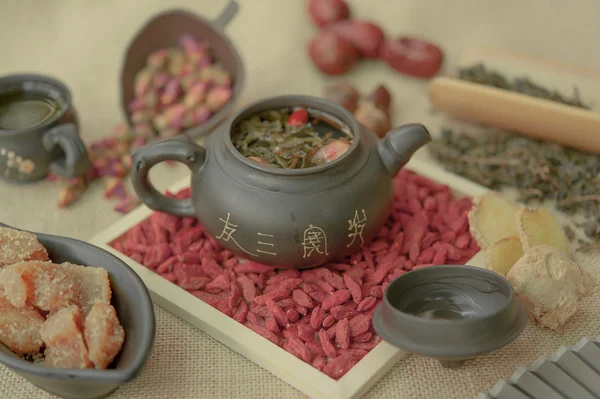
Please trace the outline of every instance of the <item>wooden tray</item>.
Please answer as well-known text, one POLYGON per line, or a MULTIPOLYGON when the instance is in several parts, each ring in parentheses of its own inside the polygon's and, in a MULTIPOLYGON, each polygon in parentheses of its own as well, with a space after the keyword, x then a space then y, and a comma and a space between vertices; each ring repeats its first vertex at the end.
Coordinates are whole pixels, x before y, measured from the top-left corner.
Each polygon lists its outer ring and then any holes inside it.
MULTIPOLYGON (((287 352, 199 299, 108 245, 152 214, 152 210, 142 205, 93 238, 91 242, 115 255, 131 266, 144 282, 149 290, 153 301, 158 305, 188 322, 275 375, 310 397, 317 399, 348 399, 361 397, 388 371, 403 357, 406 353, 383 341, 372 350, 346 374, 337 381, 287 352)), ((425 162, 414 159, 406 167, 423 176, 440 183, 449 185, 457 196, 478 196, 488 189, 425 162)), ((467 263, 476 266, 483 266, 483 257, 481 251, 467 263)), ((189 177, 169 188, 173 192, 189 186, 189 177)))

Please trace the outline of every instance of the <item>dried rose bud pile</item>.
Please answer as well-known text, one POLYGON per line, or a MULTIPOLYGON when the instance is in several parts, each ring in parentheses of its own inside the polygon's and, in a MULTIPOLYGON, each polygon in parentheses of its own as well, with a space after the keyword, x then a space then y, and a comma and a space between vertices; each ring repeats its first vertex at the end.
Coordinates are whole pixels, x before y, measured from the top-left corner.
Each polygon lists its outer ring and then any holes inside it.
MULTIPOLYGON (((108 199, 117 199, 118 201, 114 207, 115 212, 127 213, 141 203, 136 197, 129 194, 124 182, 131 167, 131 151, 146 144, 146 136, 138 135, 125 124, 116 125, 110 137, 93 142, 88 150, 88 156, 92 164, 86 175, 64 181, 63 186, 59 193, 58 208, 68 207, 80 197, 92 181, 103 178, 105 186, 104 197, 108 199)), ((46 178, 51 181, 60 181, 61 177, 51 174, 46 178)))
POLYGON ((362 59, 380 59, 393 69, 403 74, 421 78, 430 78, 437 74, 441 67, 443 56, 442 50, 434 44, 418 38, 410 37, 400 37, 393 39, 386 38, 382 28, 371 22, 351 19, 351 11, 344 0, 309 0, 307 4, 307 10, 312 23, 321 30, 312 40, 309 44, 308 51, 311 60, 320 71, 329 75, 342 75, 349 71, 362 59))
POLYGON ((232 98, 232 78, 230 72, 213 59, 208 42, 199 41, 188 35, 184 35, 179 40, 179 47, 157 50, 148 57, 146 66, 136 75, 134 88, 135 97, 128 106, 135 132, 144 135, 158 134, 162 138, 177 136, 185 129, 205 123, 232 98))
MULTIPOLYGON (((232 96, 232 78, 230 72, 214 60, 207 41, 199 41, 188 35, 183 35, 179 40, 179 47, 157 50, 148 57, 147 64, 136 76, 134 89, 136 97, 128 106, 132 124, 131 128, 124 124, 117 125, 114 129, 112 137, 99 140, 91 144, 88 154, 93 164, 86 176, 66 180, 59 194, 58 204, 60 208, 69 206, 81 196, 90 182, 98 178, 105 178, 105 198, 116 198, 120 201, 115 205, 114 210, 126 214, 140 203, 136 197, 128 194, 123 181, 129 172, 131 165, 131 151, 141 147, 155 140, 176 136, 186 129, 206 123, 210 118, 227 104, 232 96)), ((49 175, 47 180, 62 180, 55 175, 49 175)))
MULTIPOLYGON (((179 217, 157 212, 111 244, 114 248, 181 287, 220 311, 333 378, 339 379, 380 342, 370 321, 388 283, 406 271, 435 264, 463 264, 480 250, 470 233, 467 215, 471 207, 471 198, 454 199, 450 188, 403 169, 395 179, 395 198, 393 210, 374 241, 340 262, 309 270, 277 270, 273 267, 249 261, 241 263, 230 251, 224 250, 215 239, 205 234, 204 229, 195 218, 179 217)), ((185 189, 171 197, 184 198, 190 197, 190 189, 185 189)))

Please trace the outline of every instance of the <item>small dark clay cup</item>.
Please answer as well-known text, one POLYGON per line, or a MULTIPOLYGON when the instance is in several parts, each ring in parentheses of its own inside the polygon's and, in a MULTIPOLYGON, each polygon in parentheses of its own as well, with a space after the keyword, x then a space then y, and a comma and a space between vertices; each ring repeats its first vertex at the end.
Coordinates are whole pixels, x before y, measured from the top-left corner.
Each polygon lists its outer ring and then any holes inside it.
POLYGON ((380 337, 391 344, 407 352, 438 359, 444 367, 457 368, 466 359, 480 355, 502 347, 518 337, 524 328, 526 321, 526 313, 518 301, 510 284, 503 276, 480 267, 441 265, 417 269, 400 276, 390 283, 385 290, 382 303, 375 311, 373 319, 373 326, 380 337))
MULTIPOLYGON (((111 300, 126 334, 124 346, 108 370, 84 369, 61 369, 45 367, 19 358, 0 343, 0 363, 23 377, 41 389, 62 398, 69 399, 93 399, 107 397, 121 385, 136 378, 142 370, 151 353, 155 332, 155 321, 152 303, 148 292, 142 281, 130 267, 119 259, 106 251, 90 244, 74 239, 44 234, 34 233, 40 242, 48 251, 51 260, 56 263, 69 262, 82 265, 99 266, 108 271, 113 295, 111 300)), ((1 223, 0 226, 9 227, 1 223)))
POLYGON ((78 123, 70 92, 64 84, 53 78, 34 74, 0 76, 0 96, 21 92, 34 94, 54 100, 59 106, 59 111, 49 119, 41 123, 26 129, 14 130, 0 130, 0 178, 10 182, 21 183, 29 183, 41 180, 51 171, 63 177, 69 178, 82 175, 88 170, 90 163, 85 146, 78 134, 78 123))
POLYGON ((121 105, 126 119, 131 123, 131 116, 128 111, 128 106, 135 97, 134 86, 135 76, 146 64, 148 56, 156 50, 178 46, 178 39, 185 34, 189 34, 198 39, 207 40, 216 58, 231 74, 233 80, 232 85, 232 97, 228 103, 205 123, 201 125, 187 129, 184 133, 193 138, 198 138, 212 131, 232 113, 243 88, 245 75, 243 64, 239 54, 234 45, 224 33, 224 29, 238 11, 238 4, 234 1, 230 1, 218 17, 211 21, 207 20, 188 11, 180 10, 170 10, 162 12, 150 19, 133 38, 127 49, 121 72, 121 105))

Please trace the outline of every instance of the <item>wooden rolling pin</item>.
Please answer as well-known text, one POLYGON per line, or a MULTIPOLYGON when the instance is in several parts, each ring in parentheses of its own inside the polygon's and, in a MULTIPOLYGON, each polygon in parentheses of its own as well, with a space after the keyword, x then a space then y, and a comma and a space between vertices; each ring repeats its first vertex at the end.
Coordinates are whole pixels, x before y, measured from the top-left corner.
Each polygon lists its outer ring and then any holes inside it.
POLYGON ((505 130, 517 132, 535 138, 553 142, 587 152, 600 154, 600 112, 591 111, 505 90, 446 77, 439 77, 432 80, 429 85, 429 94, 430 100, 435 108, 457 118, 500 128, 505 130))

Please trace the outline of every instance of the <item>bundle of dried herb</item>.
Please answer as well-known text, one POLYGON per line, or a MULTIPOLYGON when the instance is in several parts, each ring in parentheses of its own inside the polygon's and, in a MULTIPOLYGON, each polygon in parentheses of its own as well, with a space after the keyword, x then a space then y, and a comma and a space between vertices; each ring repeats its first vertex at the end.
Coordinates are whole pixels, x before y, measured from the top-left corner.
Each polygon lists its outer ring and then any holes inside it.
POLYGON ((520 201, 526 204, 540 204, 545 201, 552 201, 558 210, 571 215, 578 214, 582 215, 585 221, 576 225, 590 241, 580 241, 581 250, 600 249, 600 156, 565 148, 558 145, 510 134, 499 134, 486 137, 463 134, 446 129, 442 133, 441 138, 433 141, 428 147, 430 152, 446 169, 494 190, 499 190, 506 187, 516 188, 520 194, 520 201))
POLYGON ((572 98, 568 98, 556 90, 551 90, 540 85, 532 81, 527 77, 518 77, 512 80, 496 71, 487 69, 482 63, 471 67, 459 69, 459 78, 468 81, 475 83, 494 87, 527 95, 586 109, 590 109, 591 107, 583 103, 579 97, 579 93, 577 87, 574 88, 574 94, 572 98))
POLYGON ((323 114, 301 108, 281 108, 283 109, 265 111, 241 122, 237 128, 232 138, 235 148, 244 156, 258 163, 279 168, 292 169, 308 168, 329 162, 339 157, 349 149, 352 142, 352 135, 348 126, 337 126, 323 114))

